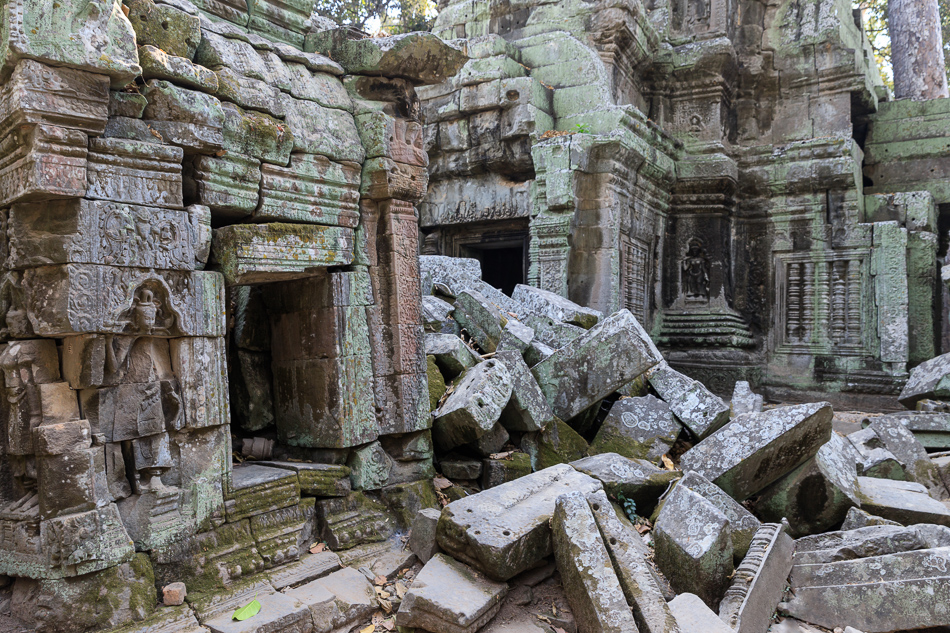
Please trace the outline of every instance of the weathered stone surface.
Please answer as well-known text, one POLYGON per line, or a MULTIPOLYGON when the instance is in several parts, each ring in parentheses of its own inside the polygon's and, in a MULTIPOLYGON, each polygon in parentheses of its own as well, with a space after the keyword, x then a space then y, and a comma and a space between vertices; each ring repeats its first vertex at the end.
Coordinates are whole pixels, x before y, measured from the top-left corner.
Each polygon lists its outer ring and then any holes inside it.
POLYGON ((520 352, 515 350, 505 351, 497 351, 495 357, 504 363, 508 369, 511 377, 512 391, 511 398, 501 414, 501 422, 509 431, 530 432, 543 430, 556 419, 552 410, 520 352))
POLYGON ((148 82, 143 93, 149 102, 143 113, 144 119, 155 132, 166 142, 180 147, 188 154, 214 154, 223 148, 224 112, 219 101, 215 97, 196 91, 178 87, 168 81, 153 79, 148 82))
POLYGON ((246 463, 232 469, 230 489, 227 493, 225 507, 229 522, 236 522, 245 518, 291 506, 299 502, 299 484, 295 475, 292 471, 246 463))
POLYGON ((478 479, 481 476, 483 465, 481 460, 474 459, 458 456, 454 454, 450 454, 440 460, 439 465, 444 476, 451 479, 472 480, 478 479))
POLYGON ((885 448, 881 439, 872 429, 863 429, 849 434, 846 438, 858 452, 858 457, 856 463, 859 475, 907 481, 909 477, 895 455, 885 448))
POLYGON ((950 414, 943 412, 928 412, 916 411, 912 412, 888 414, 882 418, 897 420, 913 433, 917 441, 927 449, 938 449, 943 450, 950 449, 950 414))
POLYGON ((381 75, 391 77, 402 77, 420 84, 434 84, 452 76, 468 59, 460 49, 432 34, 426 33, 413 33, 377 38, 351 39, 345 28, 335 30, 313 32, 307 35, 305 50, 327 55, 342 65, 348 74, 381 75))
POLYGON ((0 60, 6 70, 23 58, 30 58, 48 63, 53 66, 65 66, 109 76, 114 87, 121 88, 142 72, 137 59, 135 34, 118 1, 114 0, 101 7, 86 0, 72 0, 49 7, 38 5, 27 0, 17 0, 5 9, 5 20, 9 22, 4 35, 4 49, 0 60))
POLYGON ((504 458, 488 458, 483 460, 481 483, 483 491, 531 474, 532 470, 532 465, 530 456, 524 453, 514 453, 504 458))
POLYGON ((911 480, 920 483, 929 489, 931 495, 938 499, 946 499, 950 494, 940 475, 937 467, 930 459, 924 446, 918 441, 913 433, 900 420, 885 416, 874 421, 868 428, 876 433, 886 449, 892 453, 901 465, 911 480))
POLYGON ((856 507, 851 507, 847 513, 844 521, 841 526, 841 531, 853 530, 865 527, 879 525, 893 525, 900 526, 898 522, 878 517, 856 507))
POLYGON ((434 508, 422 508, 416 515, 412 522, 408 547, 424 565, 440 551, 436 540, 437 526, 442 511, 434 508))
POLYGON ((124 268, 83 264, 69 264, 30 269, 24 273, 26 307, 35 332, 42 336, 62 336, 81 333, 121 334, 138 331, 139 326, 148 325, 151 335, 170 336, 221 336, 224 332, 224 304, 223 279, 219 273, 210 272, 158 271, 141 268, 124 268), (146 299, 151 299, 157 309, 153 323, 136 323, 135 319, 146 299))
POLYGON ((169 55, 193 59, 201 39, 200 19, 168 4, 157 4, 151 0, 135 0, 127 5, 129 9, 128 18, 133 28, 138 46, 153 46, 164 51, 169 55))
POLYGON ((269 593, 256 598, 261 604, 261 609, 257 616, 241 621, 234 620, 231 612, 226 612, 211 618, 201 619, 201 623, 213 633, 263 633, 267 631, 286 631, 294 633, 310 633, 313 628, 310 612, 305 604, 292 596, 279 593, 269 593))
POLYGON ((369 617, 379 603, 372 586, 366 578, 356 570, 351 568, 345 568, 287 592, 288 596, 306 605, 309 610, 314 633, 327 633, 343 629, 369 617))
POLYGON ((154 143, 130 140, 101 138, 90 140, 90 149, 87 159, 87 179, 90 186, 85 197, 118 202, 181 209, 183 205, 182 190, 181 162, 183 153, 180 148, 160 145, 154 143))
POLYGON ((663 360, 646 332, 629 311, 623 310, 606 319, 567 346, 559 350, 543 361, 532 367, 532 371, 554 412, 561 419, 568 420, 663 360))
POLYGON ((775 522, 787 519, 791 527, 790 532, 794 537, 821 532, 841 523, 849 508, 860 505, 857 474, 855 463, 856 453, 846 439, 833 432, 830 441, 820 448, 815 456, 759 493, 755 507, 757 514, 767 520, 775 522))
POLYGON ((481 280, 481 264, 477 259, 427 255, 421 255, 420 259, 420 275, 431 277, 434 283, 443 285, 451 291, 455 296, 469 285, 481 280))
POLYGON ((234 152, 255 158, 263 162, 279 166, 286 166, 290 160, 294 137, 292 129, 281 121, 263 113, 242 109, 234 104, 225 102, 221 104, 225 115, 223 131, 225 152, 234 152))
POLYGON ((942 611, 950 590, 946 572, 950 549, 940 548, 813 565, 796 565, 792 570, 791 580, 792 594, 790 600, 779 606, 781 612, 827 628, 853 625, 868 633, 923 628, 945 624, 947 615, 942 611))
POLYGON ((715 612, 709 608, 699 596, 691 593, 680 593, 669 603, 669 607, 676 620, 679 630, 683 633, 726 633, 732 630, 718 618, 715 612))
POLYGON ((733 571, 733 554, 729 521, 714 505, 684 486, 676 486, 666 500, 655 523, 654 532, 656 563, 678 593, 695 593, 711 608, 715 609, 723 596, 733 571))
POLYGON ((446 553, 481 570, 493 579, 506 581, 553 552, 549 523, 557 497, 567 491, 593 492, 601 487, 600 483, 566 465, 558 465, 451 503, 443 509, 438 528, 438 543, 446 553))
POLYGON ((740 633, 752 633, 768 630, 776 607, 783 597, 788 576, 792 566, 792 556, 795 545, 792 539, 786 534, 782 524, 763 524, 756 534, 741 564, 737 567, 731 584, 719 606, 719 617, 731 628, 740 633))
POLYGON ((437 364, 447 378, 451 379, 477 364, 480 360, 470 348, 457 336, 449 334, 425 333, 425 354, 434 356, 437 364))
POLYGON ((639 398, 622 398, 614 403, 591 445, 591 454, 616 453, 629 458, 645 459, 658 464, 661 457, 669 451, 682 429, 666 403, 651 395, 639 398))
POLYGON ((54 264, 105 264, 116 266, 188 271, 196 268, 197 228, 189 211, 162 209, 116 202, 72 199, 42 203, 20 203, 11 208, 7 226, 10 234, 9 267, 19 269, 54 264))
POLYGON ((434 418, 432 434, 437 447, 444 451, 475 441, 494 427, 503 409, 511 395, 511 382, 510 373, 502 361, 488 360, 468 370, 456 387, 438 410, 433 413, 434 418))
POLYGON ((286 113, 284 119, 294 132, 294 150, 299 152, 322 155, 336 162, 351 162, 362 163, 365 156, 352 115, 346 111, 332 108, 326 108, 313 101, 295 99, 289 95, 283 94, 281 98, 281 107, 286 113))
POLYGON ((909 408, 913 408, 920 399, 939 399, 950 397, 950 381, 948 377, 950 373, 950 354, 945 354, 923 362, 913 369, 899 397, 900 402, 909 408))
POLYGON ((724 425, 729 419, 730 410, 721 398, 713 394, 700 383, 668 367, 664 366, 650 375, 649 380, 651 386, 661 398, 669 404, 672 411, 681 422, 700 439, 704 439, 724 425))
POLYGON ((473 289, 468 289, 460 292, 455 303, 454 319, 462 326, 482 350, 487 353, 495 352, 502 335, 502 328, 505 323, 505 319, 492 302, 473 289))
POLYGON ((737 381, 733 393, 731 403, 731 413, 733 417, 739 415, 746 413, 757 413, 762 412, 763 396, 753 393, 748 381, 737 381))
POLYGON ((794 559, 794 565, 811 565, 858 558, 866 558, 927 548, 927 544, 916 527, 905 527, 893 524, 871 525, 855 529, 830 532, 803 537, 796 540, 794 559))
POLYGON ((932 523, 950 526, 950 510, 947 506, 931 497, 924 486, 916 483, 895 481, 866 477, 858 477, 860 506, 871 513, 903 524, 932 523))
POLYGON ((670 485, 682 476, 681 472, 663 470, 644 460, 629 459, 614 453, 606 453, 588 457, 571 463, 574 468, 600 481, 607 493, 615 497, 622 496, 635 502, 639 514, 648 515, 651 508, 655 505, 656 501, 670 485))
POLYGON ((270 281, 283 281, 313 276, 313 269, 349 264, 353 259, 353 233, 351 229, 316 225, 300 225, 273 223, 258 225, 233 225, 214 230, 213 255, 219 264, 229 284, 249 284, 270 281))
POLYGON ((352 451, 346 465, 350 468, 350 477, 353 490, 372 490, 381 488, 388 481, 393 462, 378 442, 372 442, 352 451))
POLYGON ((361 492, 355 491, 344 497, 321 499, 315 505, 315 534, 327 543, 330 548, 336 551, 351 548, 360 544, 381 541, 387 538, 393 531, 392 521, 383 505, 369 498, 361 492))
POLYGON ((139 46, 139 56, 143 78, 147 80, 153 79, 168 80, 192 88, 213 93, 218 92, 219 82, 218 78, 214 72, 183 57, 173 56, 154 46, 139 46))
POLYGON ((81 197, 86 187, 86 175, 87 138, 85 133, 61 127, 40 124, 17 128, 0 141, 0 206, 19 201, 45 200, 69 197, 81 197))
POLYGON ((198 156, 190 163, 186 163, 183 173, 183 186, 186 193, 210 208, 216 218, 241 218, 250 215, 258 206, 260 197, 261 169, 261 162, 257 159, 235 153, 227 153, 220 158, 212 156, 198 156))
POLYGON ((497 352, 508 351, 515 351, 522 355, 530 345, 534 338, 534 330, 511 317, 508 321, 502 331, 502 335, 497 347, 497 352))
POLYGON ((412 586, 404 598, 396 617, 398 626, 414 627, 451 633, 474 633, 490 620, 501 606, 501 602, 507 591, 507 585, 484 578, 477 572, 443 554, 435 554, 414 579, 412 586))
POLYGON ((555 558, 572 612, 580 630, 595 632, 614 632, 633 631, 637 628, 603 540, 584 494, 580 492, 570 492, 558 498, 552 520, 552 527, 555 558))
POLYGON ((299 222, 356 228, 359 220, 358 201, 359 168, 353 163, 334 163, 324 156, 294 153, 290 155, 290 163, 287 167, 265 164, 261 166, 261 201, 253 216, 254 221, 288 222, 299 222))
POLYGON ((729 519, 734 556, 738 559, 744 557, 755 534, 761 526, 760 521, 742 505, 737 502, 722 490, 695 472, 687 472, 678 485, 684 486, 699 495, 712 504, 729 519))
POLYGON ((631 606, 638 630, 648 633, 678 633, 679 629, 660 588, 656 573, 647 561, 650 552, 630 523, 621 522, 603 490, 587 494, 586 498, 591 510, 626 599, 627 604, 631 606))
POLYGON ((569 463, 582 458, 588 454, 589 446, 585 439, 565 422, 556 418, 543 429, 543 431, 536 433, 526 433, 522 438, 522 448, 531 455, 532 463, 535 470, 540 470, 556 464, 569 463))
POLYGON ((579 305, 552 292, 522 284, 518 284, 515 288, 511 298, 522 305, 526 311, 539 314, 560 322, 569 323, 588 329, 594 326, 603 316, 600 312, 579 305))
POLYGON ((830 439, 832 411, 827 402, 778 408, 762 413, 739 416, 692 448, 680 459, 683 470, 695 470, 737 499, 742 500, 764 488, 812 457, 830 439))

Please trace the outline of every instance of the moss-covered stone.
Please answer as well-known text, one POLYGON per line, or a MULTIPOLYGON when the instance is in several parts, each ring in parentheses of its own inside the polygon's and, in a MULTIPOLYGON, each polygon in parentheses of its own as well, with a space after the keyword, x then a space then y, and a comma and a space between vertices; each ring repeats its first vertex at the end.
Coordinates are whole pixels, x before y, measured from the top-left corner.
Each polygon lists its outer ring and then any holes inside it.
POLYGON ((528 445, 535 444, 533 459, 534 470, 540 470, 559 463, 568 463, 583 458, 587 453, 589 446, 585 439, 567 424, 559 419, 556 420, 539 433, 534 441, 528 440, 528 445))
POLYGON ((415 482, 400 484, 384 487, 381 492, 381 498, 388 507, 402 527, 408 529, 419 511, 424 508, 441 508, 432 480, 424 480, 415 482))
POLYGON ((430 411, 434 411, 437 407, 442 397, 446 391, 446 385, 445 380, 438 368, 435 362, 435 357, 431 355, 427 355, 427 371, 430 411))

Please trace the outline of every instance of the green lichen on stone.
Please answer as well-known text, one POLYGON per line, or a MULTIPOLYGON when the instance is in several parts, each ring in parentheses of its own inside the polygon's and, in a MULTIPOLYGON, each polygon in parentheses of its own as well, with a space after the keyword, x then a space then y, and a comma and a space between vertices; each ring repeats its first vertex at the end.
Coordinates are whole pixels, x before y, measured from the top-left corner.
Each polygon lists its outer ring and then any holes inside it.
POLYGON ((550 424, 539 434, 537 456, 535 462, 535 470, 540 470, 556 464, 572 462, 585 456, 589 447, 585 439, 572 428, 560 419, 556 420, 550 424))
POLYGON ((434 411, 438 406, 439 402, 446 391, 446 384, 444 378, 436 365, 434 356, 428 354, 427 358, 427 373, 430 411, 434 411))

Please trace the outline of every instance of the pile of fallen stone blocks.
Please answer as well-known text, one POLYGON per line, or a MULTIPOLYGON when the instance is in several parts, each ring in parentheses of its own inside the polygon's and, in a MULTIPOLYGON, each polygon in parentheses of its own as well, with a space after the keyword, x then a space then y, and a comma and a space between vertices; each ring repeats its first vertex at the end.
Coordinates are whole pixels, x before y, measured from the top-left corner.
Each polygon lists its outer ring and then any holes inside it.
POLYGON ((732 407, 666 365, 636 321, 622 312, 607 318, 539 290, 519 286, 510 298, 481 281, 477 261, 423 257, 426 321, 437 463, 448 479, 479 480, 482 491, 458 498, 439 511, 421 511, 413 525, 410 547, 425 564, 402 603, 396 622, 409 630, 475 632, 492 619, 518 575, 554 561, 578 631, 760 631, 810 631, 809 625, 877 633, 948 625, 950 534, 946 457, 933 451, 950 448, 950 415, 937 411, 940 397, 950 397, 950 356, 927 362, 914 371, 900 400, 920 410, 869 417, 861 430, 833 431, 831 405, 815 403, 765 408, 746 383, 737 385, 732 407), (508 461, 504 476, 497 476, 495 463, 508 461), (611 333, 624 332, 622 340, 613 343, 611 333), (616 398, 616 392, 646 394, 616 398))

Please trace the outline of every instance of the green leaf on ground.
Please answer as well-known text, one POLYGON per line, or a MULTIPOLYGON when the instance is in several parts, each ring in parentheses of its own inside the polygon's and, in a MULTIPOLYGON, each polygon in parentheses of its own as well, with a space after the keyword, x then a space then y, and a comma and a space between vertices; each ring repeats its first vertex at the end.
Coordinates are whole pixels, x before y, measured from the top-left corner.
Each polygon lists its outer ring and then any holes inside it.
POLYGON ((260 612, 261 608, 261 604, 256 599, 235 611, 232 617, 233 620, 242 621, 249 619, 260 612))

